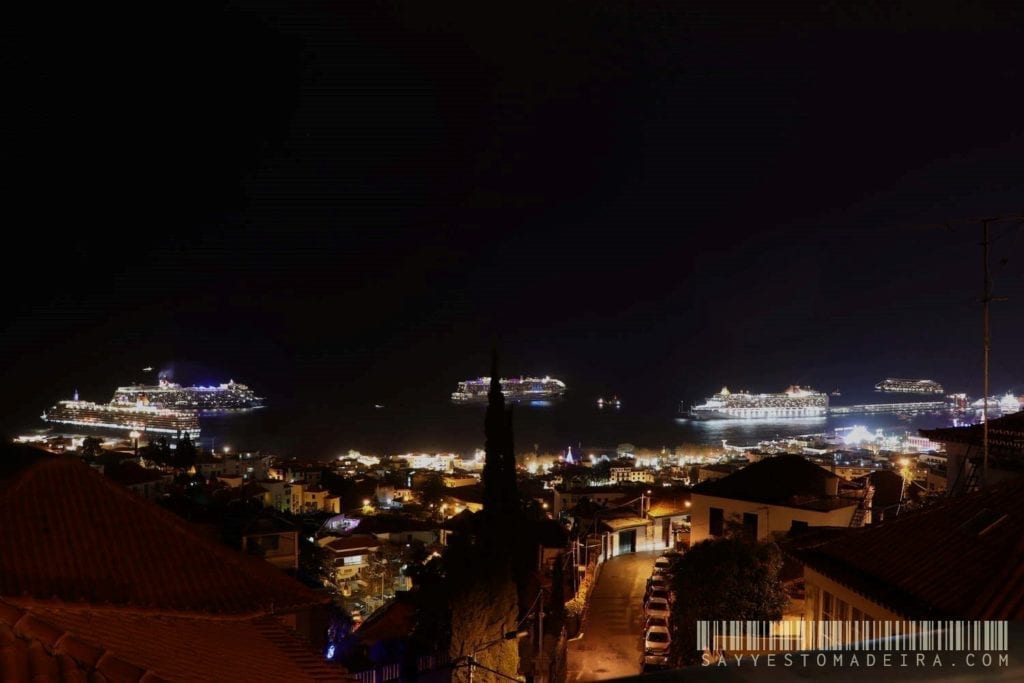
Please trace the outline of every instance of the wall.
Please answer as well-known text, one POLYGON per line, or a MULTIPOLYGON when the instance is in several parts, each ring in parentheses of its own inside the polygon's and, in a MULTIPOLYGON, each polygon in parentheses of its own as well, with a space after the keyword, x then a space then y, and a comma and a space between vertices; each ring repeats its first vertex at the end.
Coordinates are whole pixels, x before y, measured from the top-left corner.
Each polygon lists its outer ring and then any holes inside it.
POLYGON ((810 526, 849 526, 856 504, 825 512, 776 505, 768 506, 762 503, 735 500, 694 493, 691 499, 691 543, 697 543, 710 537, 709 530, 709 507, 723 508, 725 521, 729 521, 732 515, 736 515, 742 520, 743 513, 753 513, 758 515, 758 540, 765 540, 769 533, 788 533, 793 521, 804 521, 810 526))

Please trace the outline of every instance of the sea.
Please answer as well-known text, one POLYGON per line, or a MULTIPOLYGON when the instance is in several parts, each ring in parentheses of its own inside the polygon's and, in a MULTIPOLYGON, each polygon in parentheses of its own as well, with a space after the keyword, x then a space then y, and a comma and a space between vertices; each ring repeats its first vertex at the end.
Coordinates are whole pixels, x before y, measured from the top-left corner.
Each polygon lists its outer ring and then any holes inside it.
MULTIPOLYGON (((202 418, 202 446, 213 449, 256 450, 287 456, 330 459, 354 450, 364 454, 384 455, 417 452, 448 452, 468 454, 484 446, 484 406, 457 405, 443 400, 416 404, 351 406, 346 407, 273 405, 245 413, 202 418)), ((675 407, 632 409, 627 401, 619 408, 598 408, 596 401, 571 397, 546 405, 517 405, 512 409, 516 452, 563 453, 570 447, 576 452, 613 452, 621 443, 654 450, 691 444, 747 446, 763 441, 810 434, 833 434, 836 430, 860 426, 889 435, 917 434, 919 429, 951 426, 951 416, 943 412, 916 414, 847 414, 818 418, 698 421, 681 417, 675 407)), ((878 403, 892 401, 886 397, 875 399, 878 403)))

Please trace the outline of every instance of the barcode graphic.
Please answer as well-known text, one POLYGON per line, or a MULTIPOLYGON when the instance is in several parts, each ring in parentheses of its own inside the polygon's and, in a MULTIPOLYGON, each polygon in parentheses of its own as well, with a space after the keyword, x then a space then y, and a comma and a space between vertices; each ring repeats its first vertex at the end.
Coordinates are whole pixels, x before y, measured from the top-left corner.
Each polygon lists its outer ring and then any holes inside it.
POLYGON ((697 622, 697 649, 701 651, 758 652, 813 650, 912 651, 1008 651, 1008 621, 940 620, 907 621, 768 621, 702 620, 697 622))

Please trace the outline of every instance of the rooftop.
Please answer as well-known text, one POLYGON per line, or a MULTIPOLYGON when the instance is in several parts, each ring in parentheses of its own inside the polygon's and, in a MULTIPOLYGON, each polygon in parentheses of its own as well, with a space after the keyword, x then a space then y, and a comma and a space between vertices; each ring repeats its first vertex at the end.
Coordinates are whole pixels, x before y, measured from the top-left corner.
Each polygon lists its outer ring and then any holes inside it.
POLYGON ((126 606, 178 613, 265 614, 273 604, 277 612, 322 603, 328 599, 275 570, 269 565, 208 540, 184 520, 125 489, 72 456, 53 456, 34 449, 5 446, 0 454, 0 548, 0 596, 10 600, 57 600, 72 605, 126 606))
POLYGON ((978 619, 1024 619, 1024 478, 1018 477, 1006 483, 957 498, 949 498, 934 506, 908 513, 877 526, 856 529, 796 553, 807 565, 873 600, 911 618, 952 617, 978 619))
POLYGON ((798 455, 779 455, 761 460, 722 478, 703 482, 693 487, 693 493, 752 502, 808 509, 834 509, 859 504, 857 499, 825 495, 828 487, 834 484, 837 488, 839 477, 798 455))
POLYGON ((19 680, 91 680, 94 672, 101 674, 98 680, 193 681, 207 680, 290 681, 343 680, 344 669, 329 664, 273 617, 230 619, 143 614, 127 610, 101 608, 69 609, 65 606, 18 606, 0 599, 0 637, 5 643, 5 661, 1 671, 19 680))
MULTIPOLYGON (((1024 411, 988 421, 989 449, 990 456, 1014 463, 1024 468, 1024 411)), ((960 443, 981 448, 983 427, 981 424, 964 427, 928 429, 919 430, 920 435, 932 441, 944 443, 960 443)))

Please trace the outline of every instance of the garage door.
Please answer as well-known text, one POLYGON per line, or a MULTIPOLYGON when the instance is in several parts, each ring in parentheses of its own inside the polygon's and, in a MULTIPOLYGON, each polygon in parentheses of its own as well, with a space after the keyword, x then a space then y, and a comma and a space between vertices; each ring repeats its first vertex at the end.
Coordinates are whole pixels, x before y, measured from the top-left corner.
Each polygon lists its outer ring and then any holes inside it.
POLYGON ((636 529, 621 531, 619 533, 619 554, 630 553, 635 552, 636 548, 636 529))

